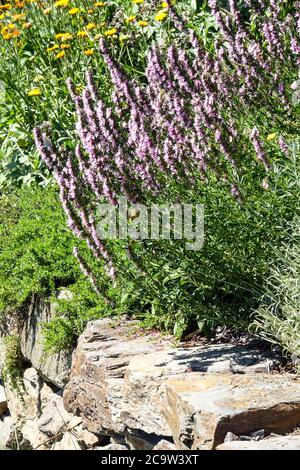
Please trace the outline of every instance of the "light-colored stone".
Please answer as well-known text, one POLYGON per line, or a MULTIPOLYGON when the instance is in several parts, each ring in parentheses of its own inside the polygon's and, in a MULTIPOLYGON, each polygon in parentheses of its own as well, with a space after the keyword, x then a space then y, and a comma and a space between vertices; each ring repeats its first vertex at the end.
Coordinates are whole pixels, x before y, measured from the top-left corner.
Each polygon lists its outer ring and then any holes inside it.
POLYGON ((65 410, 62 397, 56 394, 55 398, 46 405, 43 412, 38 420, 38 427, 39 431, 50 437, 57 436, 62 432, 67 430, 69 424, 73 417, 73 416, 65 410))
POLYGON ((78 432, 75 429, 75 434, 78 442, 83 448, 88 449, 94 447, 98 444, 99 444, 99 437, 85 429, 78 432))
POLYGON ((33 297, 24 326, 21 333, 21 350, 25 359, 31 363, 33 367, 37 370, 41 377, 60 388, 64 387, 67 381, 71 362, 71 351, 62 352, 58 354, 50 355, 45 355, 43 343, 44 339, 43 334, 43 324, 47 323, 55 314, 55 308, 51 305, 49 301, 39 298, 33 297))
POLYGON ((246 434, 262 428, 268 433, 272 432, 282 434, 293 430, 300 421, 300 380, 292 377, 266 374, 241 375, 237 374, 205 374, 197 373, 181 375, 168 380, 164 385, 165 393, 161 395, 161 410, 172 432, 175 444, 179 449, 212 449, 224 442, 225 435, 229 432, 239 435, 246 434))
POLYGON ((4 387, 0 384, 0 416, 2 416, 7 410, 7 400, 5 391, 4 387))
POLYGON ((64 450, 62 451, 69 450, 82 450, 82 448, 74 435, 70 432, 66 432, 60 441, 54 443, 51 448, 53 450, 64 450))
POLYGON ((290 435, 285 436, 272 437, 257 441, 234 441, 225 443, 218 446, 216 450, 300 450, 300 435, 296 436, 290 435))
POLYGON ((64 392, 64 400, 66 409, 74 414, 80 414, 88 430, 97 434, 124 434, 127 429, 140 430, 146 433, 164 437, 172 437, 172 432, 162 413, 158 411, 161 384, 169 378, 184 373, 188 374, 197 371, 212 373, 230 373, 234 367, 242 374, 249 371, 270 369, 271 354, 263 354, 258 350, 243 346, 221 345, 175 348, 172 343, 173 339, 157 334, 142 336, 137 332, 138 322, 119 321, 113 323, 109 318, 89 323, 85 333, 79 338, 77 349, 73 357, 71 379, 64 392))
POLYGON ((0 419, 0 450, 24 450, 31 449, 32 447, 28 440, 23 437, 22 433, 18 427, 14 424, 13 419, 9 416, 5 416, 0 419))
POLYGON ((162 439, 164 440, 160 440, 158 444, 153 448, 153 451, 158 450, 168 450, 172 451, 173 450, 177 450, 177 449, 174 443, 172 443, 169 441, 162 439))

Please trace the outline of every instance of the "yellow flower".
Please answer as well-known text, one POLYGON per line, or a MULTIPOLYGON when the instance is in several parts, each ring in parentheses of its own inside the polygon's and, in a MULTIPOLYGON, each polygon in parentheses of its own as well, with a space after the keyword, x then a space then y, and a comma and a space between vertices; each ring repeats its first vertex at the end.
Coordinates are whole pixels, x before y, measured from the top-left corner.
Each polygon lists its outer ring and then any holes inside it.
POLYGON ((70 0, 59 0, 55 2, 54 5, 56 7, 67 7, 70 2, 70 0))
POLYGON ((10 10, 12 9, 12 5, 10 4, 3 4, 5 5, 0 5, 0 10, 10 10))
POLYGON ((94 37, 94 41, 95 41, 99 40, 102 36, 102 34, 96 34, 94 37))
POLYGON ((31 97, 33 96, 37 96, 41 95, 42 92, 41 91, 39 88, 35 88, 31 89, 31 90, 27 92, 27 95, 31 97))
POLYGON ((125 21, 127 22, 125 23, 130 23, 135 21, 136 17, 137 16, 133 15, 128 17, 127 17, 125 21))
POLYGON ((94 23, 90 23, 88 24, 87 24, 86 28, 88 31, 96 28, 96 24, 94 23))
POLYGON ((275 139, 277 134, 275 133, 271 133, 273 134, 269 134, 267 137, 267 141, 270 141, 275 139))
POLYGON ((47 15, 51 12, 51 8, 47 8, 43 10, 43 14, 46 15, 47 15))
POLYGON ((169 6, 167 2, 163 1, 161 5, 162 5, 163 8, 168 8, 169 6))
POLYGON ((4 14, 0 14, 0 20, 4 18, 6 16, 4 14))
POLYGON ((15 4, 16 9, 17 8, 21 8, 20 9, 24 7, 26 5, 24 4, 26 3, 22 2, 17 1, 15 4))
POLYGON ((56 43, 55 45, 54 45, 51 47, 47 48, 47 52, 51 52, 60 48, 59 47, 56 43))
POLYGON ((133 3, 136 4, 141 4, 145 1, 143 0, 133 0, 133 3))
POLYGON ((63 49, 70 49, 71 47, 71 45, 69 44, 61 44, 60 48, 63 49))
POLYGON ((87 35, 88 37, 88 33, 85 31, 78 31, 77 33, 77 37, 82 38, 86 37, 87 35))
POLYGON ((84 53, 86 56, 90 56, 94 54, 94 49, 87 49, 89 50, 85 50, 84 53))
POLYGON ((71 9, 70 9, 68 13, 71 15, 74 15, 78 13, 79 11, 80 13, 80 9, 76 7, 75 7, 71 9))
POLYGON ((92 9, 88 9, 87 12, 89 14, 91 14, 95 11, 92 9))
POLYGON ((55 57, 56 59, 60 59, 64 57, 65 56, 65 52, 64 51, 60 51, 55 57))
POLYGON ((141 21, 138 21, 139 26, 144 27, 148 26, 148 22, 143 20, 139 20, 141 21))
POLYGON ((95 4, 94 2, 94 7, 96 7, 97 8, 106 6, 106 3, 104 2, 96 2, 95 4))
POLYGON ((55 35, 55 38, 61 40, 63 42, 67 41, 72 39, 72 35, 69 33, 59 33, 55 35))
POLYGON ((117 34, 117 29, 113 28, 111 29, 110 29, 104 32, 104 35, 107 36, 112 36, 116 34, 117 34))
POLYGON ((32 27, 32 23, 30 22, 26 22, 28 23, 23 24, 23 29, 30 29, 32 27))
POLYGON ((12 16, 12 20, 16 22, 21 20, 24 19, 25 19, 26 15, 23 13, 19 13, 21 14, 16 14, 12 16))
POLYGON ((159 22, 163 21, 167 16, 167 13, 163 11, 161 11, 157 13, 155 17, 155 20, 159 22))

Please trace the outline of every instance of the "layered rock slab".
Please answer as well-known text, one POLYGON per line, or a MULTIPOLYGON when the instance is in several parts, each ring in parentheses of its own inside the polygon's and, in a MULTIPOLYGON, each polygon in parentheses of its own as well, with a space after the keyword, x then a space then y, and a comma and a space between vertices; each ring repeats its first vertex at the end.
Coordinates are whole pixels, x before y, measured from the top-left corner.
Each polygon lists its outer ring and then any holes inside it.
MULTIPOLYGON (((64 404, 67 411, 81 416, 88 430, 99 435, 121 435, 134 436, 135 446, 138 441, 146 441, 151 448, 158 443, 157 436, 168 441, 174 437, 174 424, 165 411, 169 405, 169 389, 164 386, 171 379, 181 376, 187 379, 194 375, 227 374, 234 377, 233 371, 239 371, 238 375, 258 371, 266 372, 272 368, 273 360, 269 353, 263 353, 259 350, 243 346, 219 345, 192 347, 174 347, 173 338, 155 334, 142 336, 136 323, 123 321, 113 322, 109 318, 90 323, 84 333, 80 338, 74 354, 70 379, 64 393, 64 404)), ((178 415, 180 409, 175 406, 172 411, 174 416, 178 415)), ((192 445, 193 438, 188 436, 187 447, 192 445)), ((178 444, 182 445, 186 444, 178 438, 178 444)))
POLYGON ((225 435, 229 432, 239 435, 244 435, 259 429, 263 428, 267 434, 272 432, 282 434, 292 431, 300 422, 300 378, 266 374, 241 375, 237 374, 207 374, 195 373, 176 377, 166 381, 164 385, 165 393, 161 402, 161 411, 172 432, 175 444, 180 449, 212 449, 224 442, 225 435))

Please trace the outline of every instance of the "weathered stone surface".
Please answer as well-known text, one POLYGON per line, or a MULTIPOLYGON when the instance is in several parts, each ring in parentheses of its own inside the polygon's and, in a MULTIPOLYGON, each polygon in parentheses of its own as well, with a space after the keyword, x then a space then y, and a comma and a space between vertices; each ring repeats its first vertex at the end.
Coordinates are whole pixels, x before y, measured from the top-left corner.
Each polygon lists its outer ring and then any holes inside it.
POLYGON ((63 436, 63 437, 60 441, 56 442, 52 445, 51 450, 82 450, 82 448, 74 435, 70 432, 66 432, 63 436))
POLYGON ((270 369, 272 358, 256 349, 250 349, 244 346, 218 345, 207 347, 200 346, 191 348, 185 347, 174 348, 170 337, 162 337, 158 334, 143 336, 136 333, 136 322, 119 321, 119 323, 113 322, 108 318, 90 323, 79 340, 77 349, 74 353, 70 381, 64 392, 64 401, 66 409, 72 413, 81 415, 88 430, 97 434, 125 434, 127 429, 139 430, 162 437, 172 437, 172 432, 163 414, 158 411, 161 394, 160 387, 168 378, 184 373, 188 375, 196 371, 211 373, 230 373, 234 367, 241 373, 258 370, 266 371, 270 369))
POLYGON ((160 440, 158 444, 153 448, 154 452, 156 450, 168 450, 172 451, 173 450, 177 450, 177 449, 174 443, 172 443, 169 441, 162 439, 164 440, 160 440))
POLYGON ((88 449, 94 447, 98 444, 99 444, 99 437, 92 433, 87 430, 81 430, 80 432, 76 432, 76 436, 77 440, 82 447, 86 449, 88 449))
POLYGON ((62 396, 56 395, 45 407, 38 421, 38 427, 39 431, 43 433, 47 436, 51 437, 59 435, 62 431, 67 431, 68 425, 72 419, 74 417, 64 409, 62 396))
POLYGON ((55 314, 55 308, 47 301, 35 297, 32 301, 26 320, 21 333, 21 351, 26 360, 30 362, 33 366, 45 380, 51 382, 60 388, 64 387, 67 381, 71 363, 71 351, 63 352, 49 356, 44 353, 42 328, 44 323, 48 322, 55 314))
MULTIPOLYGON (((90 323, 84 334, 80 337, 73 361, 71 384, 67 385, 64 394, 65 409, 74 414, 80 414, 89 431, 99 434, 124 434, 126 429, 126 416, 131 414, 132 410, 127 406, 127 394, 124 388, 124 376, 130 360, 135 356, 143 357, 147 354, 156 350, 162 350, 167 340, 162 340, 157 336, 151 339, 134 334, 135 323, 113 323, 109 318, 90 323)), ((163 427, 158 425, 159 431, 163 427)), ((153 428, 149 426, 151 434, 153 428)), ((144 421, 141 425, 145 427, 144 421)), ((139 412, 138 408, 135 413, 139 412)))
POLYGON ((218 446, 216 450, 300 450, 300 435, 297 436, 291 435, 284 436, 272 437, 258 441, 234 441, 225 443, 218 446))
POLYGON ((0 384, 0 416, 2 416, 7 410, 7 400, 5 391, 4 387, 0 384))
POLYGON ((5 416, 0 419, 0 450, 24 450, 31 449, 32 447, 28 440, 24 439, 22 433, 18 427, 14 424, 13 419, 9 416, 5 416))
POLYGON ((300 378, 296 379, 285 376, 261 374, 246 375, 232 374, 202 374, 196 372, 175 377, 169 380, 164 384, 165 392, 162 396, 161 403, 161 410, 172 432, 175 444, 179 449, 212 449, 224 442, 227 433, 231 432, 237 435, 248 434, 253 431, 263 428, 268 433, 274 432, 280 434, 293 430, 300 421, 300 378))

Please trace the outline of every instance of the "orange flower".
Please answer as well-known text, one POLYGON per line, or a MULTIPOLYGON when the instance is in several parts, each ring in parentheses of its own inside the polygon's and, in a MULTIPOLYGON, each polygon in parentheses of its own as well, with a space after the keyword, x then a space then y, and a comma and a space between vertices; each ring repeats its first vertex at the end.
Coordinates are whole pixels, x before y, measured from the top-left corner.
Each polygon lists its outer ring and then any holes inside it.
POLYGON ((84 53, 86 56, 90 56, 94 54, 94 49, 87 49, 89 50, 85 50, 84 53))

